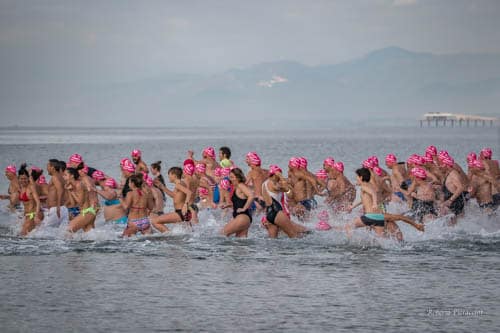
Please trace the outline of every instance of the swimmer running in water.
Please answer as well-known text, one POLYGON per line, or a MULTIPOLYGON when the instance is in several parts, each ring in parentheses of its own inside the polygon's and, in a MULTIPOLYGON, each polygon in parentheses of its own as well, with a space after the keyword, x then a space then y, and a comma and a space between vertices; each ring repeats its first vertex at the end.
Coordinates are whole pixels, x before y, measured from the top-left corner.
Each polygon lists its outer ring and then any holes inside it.
POLYGON ((299 237, 308 231, 305 227, 291 221, 289 217, 283 209, 281 197, 284 192, 290 192, 290 186, 287 181, 287 180, 282 177, 282 170, 276 165, 271 165, 269 171, 267 180, 262 185, 262 193, 266 208, 266 214, 262 224, 267 229, 269 237, 276 238, 281 229, 288 237, 293 238, 299 237))
POLYGON ((18 208, 20 208, 19 203, 19 189, 20 187, 16 168, 14 165, 10 165, 5 168, 5 175, 9 182, 8 195, 0 195, 0 199, 5 200, 9 200, 9 206, 10 211, 14 211, 18 208))
POLYGON ((38 194, 36 189, 35 182, 29 174, 26 168, 26 164, 22 164, 20 168, 18 174, 20 188, 19 193, 19 200, 23 203, 24 209, 24 222, 20 234, 21 236, 25 236, 34 229, 38 225, 40 224, 43 218, 43 214, 41 211, 41 206, 38 194))
POLYGON ((252 216, 250 210, 250 208, 254 199, 254 192, 245 184, 246 180, 242 170, 238 168, 234 168, 230 173, 229 178, 232 185, 233 191, 231 199, 233 210, 233 218, 223 227, 222 233, 226 236, 234 235, 237 237, 247 237, 249 228, 252 222, 252 216))
POLYGON ((358 203, 353 203, 349 210, 351 210, 362 204, 363 206, 364 214, 360 217, 358 217, 340 229, 346 231, 349 236, 351 234, 353 229, 367 227, 373 230, 378 236, 394 238, 400 241, 403 241, 403 236, 399 228, 395 222, 399 220, 411 225, 418 230, 423 231, 425 226, 416 223, 411 219, 402 215, 390 214, 384 213, 381 207, 381 201, 379 198, 378 191, 370 182, 371 172, 366 168, 356 169, 357 183, 361 189, 361 199, 358 203))
POLYGON ((192 217, 189 208, 190 203, 194 194, 187 185, 181 178, 183 172, 181 168, 177 167, 173 167, 168 170, 168 178, 170 183, 174 184, 174 188, 172 191, 163 185, 157 180, 155 181, 157 186, 158 186, 169 196, 173 199, 174 211, 160 216, 152 216, 151 221, 154 227, 159 231, 163 233, 170 231, 164 224, 188 222, 189 226, 192 217))

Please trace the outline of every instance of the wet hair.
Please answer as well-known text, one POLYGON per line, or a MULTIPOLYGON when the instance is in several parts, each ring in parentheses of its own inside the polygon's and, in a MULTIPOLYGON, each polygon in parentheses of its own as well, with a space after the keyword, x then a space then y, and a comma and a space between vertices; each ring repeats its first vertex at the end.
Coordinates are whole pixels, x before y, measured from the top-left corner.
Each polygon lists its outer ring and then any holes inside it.
POLYGON ((235 168, 231 170, 231 174, 232 172, 240 183, 245 183, 246 181, 245 175, 244 175, 243 171, 239 168, 235 168))
POLYGON ((129 182, 133 183, 136 187, 140 189, 142 186, 143 182, 143 178, 142 174, 134 174, 129 177, 129 182))
POLYGON ((363 182, 369 182, 371 178, 371 175, 369 169, 365 168, 360 168, 355 171, 358 176, 360 176, 363 182))
POLYGON ((151 164, 152 169, 153 168, 159 171, 161 171, 161 161, 158 161, 151 164))
POLYGON ((25 175, 29 180, 29 173, 27 169, 27 165, 26 163, 22 163, 18 171, 18 177, 22 175, 25 175))
POLYGON ((49 163, 55 170, 59 172, 61 169, 60 165, 60 161, 56 159, 51 159, 50 158, 49 163))
POLYGON ((67 165, 65 161, 63 161, 59 160, 58 162, 59 166, 59 170, 55 170, 58 171, 65 171, 67 167, 67 165))
POLYGON ((31 178, 36 182, 42 174, 43 172, 43 170, 38 171, 36 170, 31 170, 31 178))
POLYGON ((224 146, 219 149, 227 159, 230 159, 231 155, 231 151, 229 147, 224 146))
POLYGON ((76 170, 80 170, 84 169, 85 166, 83 162, 81 162, 76 168, 76 170))
POLYGON ((180 167, 172 167, 168 170, 168 174, 172 174, 176 176, 179 179, 181 179, 183 171, 182 170, 180 167))
POLYGON ((75 168, 70 167, 65 170, 66 171, 70 174, 72 175, 75 180, 78 180, 80 176, 77 169, 75 168))

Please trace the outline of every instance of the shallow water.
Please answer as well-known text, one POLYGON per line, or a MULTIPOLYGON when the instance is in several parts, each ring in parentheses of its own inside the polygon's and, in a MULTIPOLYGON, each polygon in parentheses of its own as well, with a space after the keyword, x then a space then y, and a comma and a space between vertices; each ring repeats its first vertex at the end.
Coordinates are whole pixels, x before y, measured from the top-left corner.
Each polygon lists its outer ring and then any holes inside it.
MULTIPOLYGON (((499 331, 500 223, 497 215, 486 216, 471 202, 466 214, 456 227, 448 227, 445 218, 432 222, 422 234, 402 224, 405 243, 377 239, 367 232, 358 229, 350 240, 338 232, 315 232, 301 239, 291 240, 284 238, 269 240, 257 223, 253 223, 248 239, 227 239, 217 235, 225 219, 211 212, 203 212, 200 224, 191 231, 178 225, 169 236, 136 237, 128 240, 119 239, 120 230, 103 224, 101 216, 94 231, 66 240, 63 229, 36 230, 27 238, 16 237, 21 223, 15 214, 6 213, 4 201, 0 207, 0 322, 1 332, 28 331, 128 331, 294 331, 371 331, 375 329, 394 332, 408 331, 499 331)), ((0 152, 4 164, 26 161, 42 166, 51 157, 66 159, 73 152, 81 153, 89 165, 99 168, 114 176, 118 176, 118 162, 134 148, 140 147, 147 163, 162 158, 165 168, 182 162, 186 149, 193 149, 198 155, 203 147, 229 145, 233 150, 235 163, 242 166, 244 154, 252 149, 259 152, 265 164, 276 163, 284 166, 291 155, 303 155, 309 158, 312 170, 318 170, 324 157, 332 155, 346 164, 346 174, 350 176, 362 159, 376 153, 381 161, 389 151, 405 158, 413 152, 422 152, 431 142, 464 160, 469 151, 491 145, 495 157, 500 147, 498 131, 494 129, 409 129, 394 128, 291 133, 284 132, 245 132, 190 130, 78 130, 77 135, 72 131, 0 130, 0 152)), ((353 218, 355 214, 331 217, 330 223, 339 225, 353 218)), ((391 204, 390 211, 404 211, 404 207, 391 204)), ((0 180, 0 192, 6 192, 7 182, 0 180)), ((309 221, 308 226, 313 228, 315 221, 309 221)))

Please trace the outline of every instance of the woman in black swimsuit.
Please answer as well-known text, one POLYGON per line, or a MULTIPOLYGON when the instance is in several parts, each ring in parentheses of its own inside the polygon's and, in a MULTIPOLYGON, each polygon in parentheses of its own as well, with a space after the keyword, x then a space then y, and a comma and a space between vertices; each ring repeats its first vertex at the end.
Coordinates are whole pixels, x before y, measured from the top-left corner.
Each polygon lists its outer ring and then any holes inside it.
POLYGON ((252 217, 249 209, 254 199, 254 192, 248 187, 245 184, 246 179, 241 169, 236 168, 231 171, 229 177, 233 187, 233 192, 231 196, 231 200, 233 208, 233 219, 225 225, 222 231, 223 235, 229 236, 233 234, 237 237, 247 237, 249 227, 252 221, 252 217))

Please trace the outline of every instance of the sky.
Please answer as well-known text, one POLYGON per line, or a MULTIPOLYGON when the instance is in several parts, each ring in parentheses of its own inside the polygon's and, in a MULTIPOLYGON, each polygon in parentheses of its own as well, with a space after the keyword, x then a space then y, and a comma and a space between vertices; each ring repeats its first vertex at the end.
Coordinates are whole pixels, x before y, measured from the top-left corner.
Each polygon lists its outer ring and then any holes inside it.
POLYGON ((361 57, 371 51, 393 45, 415 51, 437 53, 500 53, 500 0, 416 0, 276 1, 193 1, 189 0, 169 1, 88 0, 84 1, 49 0, 0 0, 0 109, 6 126, 16 123, 36 125, 37 106, 52 101, 43 108, 44 118, 51 120, 51 108, 71 110, 71 102, 52 103, 54 99, 71 100, 67 94, 76 94, 79 86, 126 82, 176 73, 211 74, 234 68, 243 68, 266 61, 291 60, 310 65, 333 64, 361 57))

